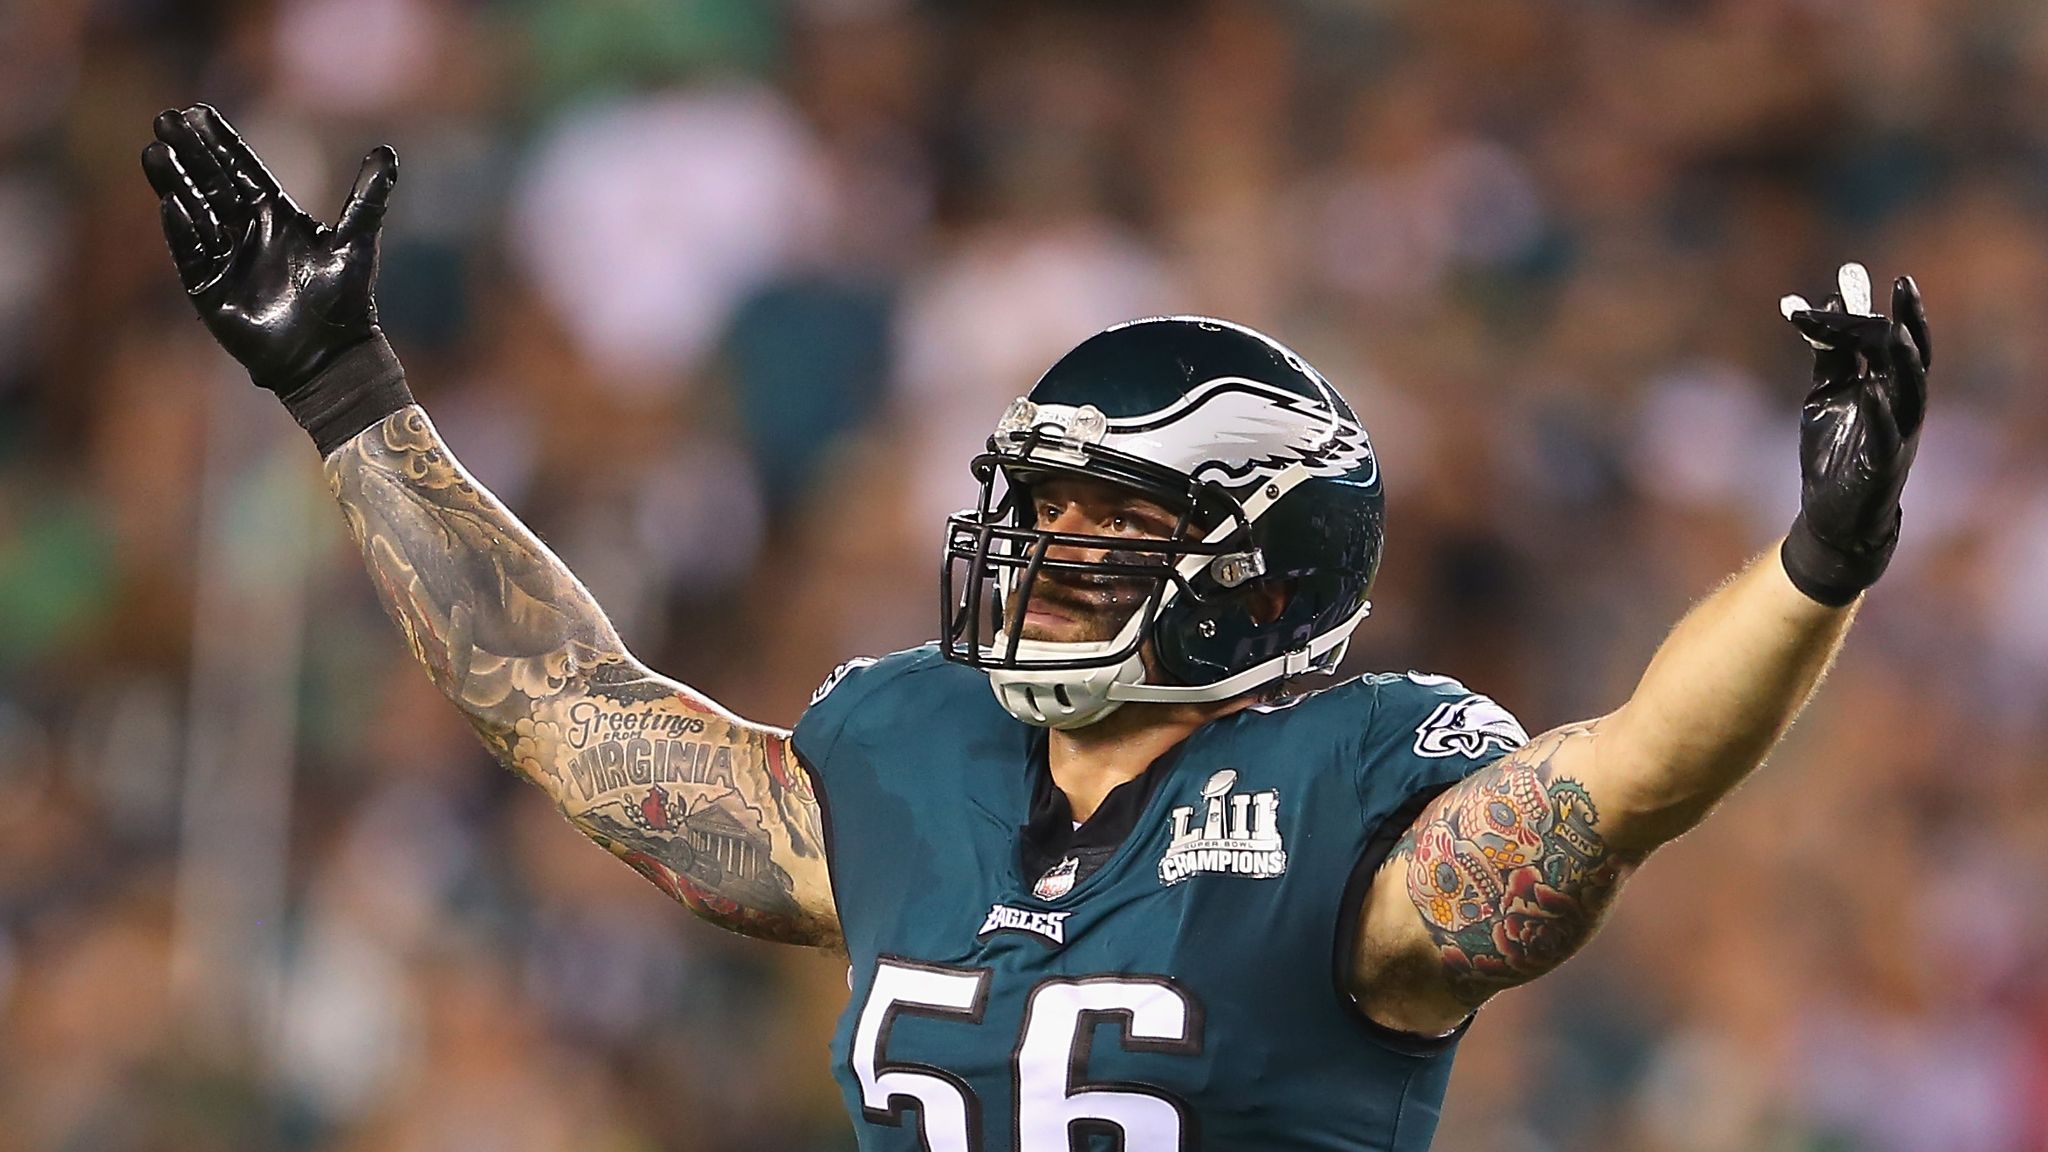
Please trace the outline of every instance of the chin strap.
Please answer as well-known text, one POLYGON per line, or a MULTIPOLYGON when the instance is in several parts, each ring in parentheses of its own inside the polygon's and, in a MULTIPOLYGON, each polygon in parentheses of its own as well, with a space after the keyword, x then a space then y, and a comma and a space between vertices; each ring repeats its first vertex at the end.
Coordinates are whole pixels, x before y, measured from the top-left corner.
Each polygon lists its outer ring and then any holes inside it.
POLYGON ((1288 651, 1216 683, 1198 686, 1145 684, 1142 656, 1135 654, 1118 666, 1093 669, 1083 674, 989 670, 991 687, 1000 704, 1016 718, 1032 725, 1066 730, 1083 727, 1101 720, 1126 702, 1183 703, 1211 702, 1231 698, 1277 679, 1312 672, 1333 673, 1342 660, 1353 632, 1370 614, 1369 600, 1348 620, 1304 646, 1288 651))
POLYGON ((1067 672, 1060 673, 989 669, 990 687, 1005 710, 1028 724, 1057 729, 1075 729, 1095 723, 1120 707, 1122 701, 1112 696, 1117 680, 1126 676, 1137 678, 1144 674, 1142 656, 1135 652, 1120 665, 1099 667, 1081 673, 1067 672))
POLYGON ((1353 632, 1370 614, 1372 604, 1368 600, 1347 620, 1303 646, 1294 649, 1212 684, 1197 686, 1114 683, 1108 689, 1109 700, 1120 702, 1204 702, 1226 699, 1256 688, 1273 680, 1314 671, 1332 672, 1342 660, 1353 632))

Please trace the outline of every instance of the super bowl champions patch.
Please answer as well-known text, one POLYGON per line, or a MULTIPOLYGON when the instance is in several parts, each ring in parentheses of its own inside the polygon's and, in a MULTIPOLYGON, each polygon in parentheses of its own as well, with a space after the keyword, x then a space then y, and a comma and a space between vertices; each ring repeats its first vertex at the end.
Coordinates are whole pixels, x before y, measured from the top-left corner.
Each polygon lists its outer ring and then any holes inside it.
POLYGON ((1484 757, 1490 749, 1504 754, 1528 742, 1529 737, 1514 716, 1487 696, 1473 693, 1460 699, 1439 704, 1417 728, 1412 750, 1418 757, 1441 758, 1455 755, 1476 759, 1484 757))
POLYGON ((1174 807, 1170 812, 1172 839, 1157 868, 1163 885, 1174 885, 1200 872, 1268 879, 1285 873, 1287 856, 1278 827, 1279 793, 1273 789, 1250 793, 1234 791, 1238 772, 1225 768, 1211 775, 1203 787, 1199 804, 1174 807))

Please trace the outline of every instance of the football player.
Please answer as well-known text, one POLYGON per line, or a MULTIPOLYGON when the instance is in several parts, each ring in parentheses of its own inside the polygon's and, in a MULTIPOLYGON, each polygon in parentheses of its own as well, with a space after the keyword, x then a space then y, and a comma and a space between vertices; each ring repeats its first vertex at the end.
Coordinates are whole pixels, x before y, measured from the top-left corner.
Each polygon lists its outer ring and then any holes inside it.
POLYGON ((1187 316, 1122 323, 1083 342, 1007 409, 974 467, 981 499, 945 525, 940 640, 836 671, 791 732, 744 720, 636 661, 577 578, 464 470, 412 397, 372 306, 379 228, 398 170, 389 147, 371 153, 333 227, 303 213, 217 111, 203 105, 160 115, 143 160, 184 289, 212 334, 310 433, 377 591, 414 654, 501 762, 543 790, 578 829, 709 921, 763 939, 845 949, 851 992, 832 1050, 860 1147, 872 1150, 1424 1149, 1430 1142, 1456 1043, 1489 997, 1546 974, 1584 945, 1642 860, 1696 823, 1765 756, 1814 688, 1898 539, 1900 492, 1920 434, 1929 343, 1917 288, 1899 279, 1888 318, 1873 313, 1859 265, 1822 309, 1788 297, 1786 314, 1816 350, 1801 426, 1802 509, 1785 539, 1697 606, 1669 635, 1627 700, 1606 715, 1529 738, 1503 707, 1443 676, 1378 674, 1310 691, 1297 681, 1334 669, 1365 612, 1383 541, 1382 477, 1365 429, 1331 386, 1288 348, 1238 325, 1187 316))

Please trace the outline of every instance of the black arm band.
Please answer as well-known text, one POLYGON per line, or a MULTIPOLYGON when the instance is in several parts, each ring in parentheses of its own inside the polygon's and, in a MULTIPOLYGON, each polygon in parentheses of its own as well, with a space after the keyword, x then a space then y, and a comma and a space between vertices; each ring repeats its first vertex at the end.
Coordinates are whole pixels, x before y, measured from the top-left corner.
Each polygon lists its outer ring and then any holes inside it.
POLYGON ((280 397, 294 419, 310 433, 323 460, 363 430, 414 403, 401 364, 385 338, 380 334, 347 350, 302 385, 280 397))
POLYGON ((1847 605, 1880 578, 1888 565, 1899 537, 1899 521, 1895 518, 1892 531, 1882 545, 1867 550, 1851 552, 1827 544, 1814 534, 1802 513, 1794 522, 1781 547, 1781 559, 1786 572, 1797 589, 1810 598, 1826 606, 1839 607, 1847 605))

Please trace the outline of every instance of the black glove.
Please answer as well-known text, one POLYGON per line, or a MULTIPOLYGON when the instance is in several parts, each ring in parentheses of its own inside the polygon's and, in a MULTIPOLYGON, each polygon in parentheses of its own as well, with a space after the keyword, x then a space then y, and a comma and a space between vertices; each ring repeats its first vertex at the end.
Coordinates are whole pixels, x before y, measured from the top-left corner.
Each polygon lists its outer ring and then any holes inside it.
POLYGON ((1803 403, 1800 446, 1802 476, 1801 509, 1780 551, 1784 566, 1796 587, 1816 601, 1831 606, 1847 605, 1882 575, 1897 543, 1901 520, 1900 495, 1916 452, 1926 409, 1926 368, 1932 356, 1925 314, 1918 288, 1910 277, 1899 277, 1892 290, 1892 317, 1858 314, 1868 307, 1868 275, 1854 265, 1843 267, 1843 289, 1863 298, 1845 305, 1841 294, 1830 297, 1822 309, 1807 308, 1797 297, 1787 297, 1785 314, 1814 347, 1813 387, 1803 403))
POLYGON ((202 103, 182 112, 166 110, 154 122, 155 141, 141 154, 145 173, 161 200, 161 221, 178 273, 199 315, 217 341, 247 369, 254 383, 277 394, 297 421, 311 433, 323 457, 378 420, 413 402, 401 368, 377 324, 373 296, 381 223, 397 173, 397 155, 386 145, 367 156, 334 228, 313 220, 291 200, 264 165, 214 108, 202 103))

